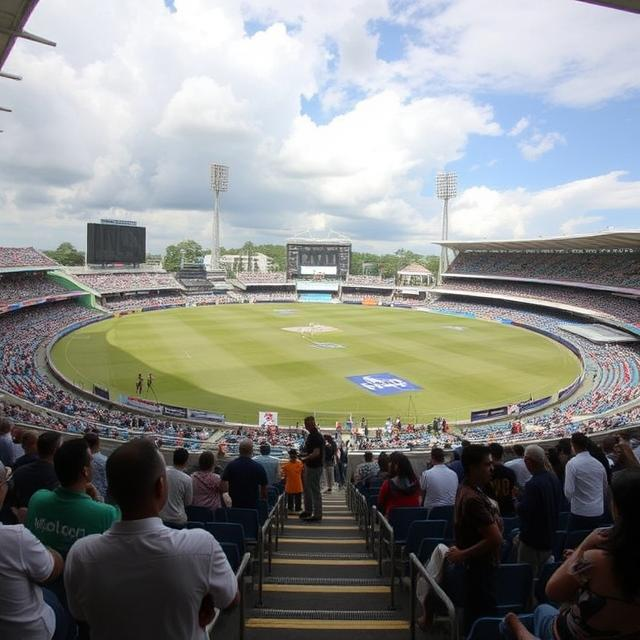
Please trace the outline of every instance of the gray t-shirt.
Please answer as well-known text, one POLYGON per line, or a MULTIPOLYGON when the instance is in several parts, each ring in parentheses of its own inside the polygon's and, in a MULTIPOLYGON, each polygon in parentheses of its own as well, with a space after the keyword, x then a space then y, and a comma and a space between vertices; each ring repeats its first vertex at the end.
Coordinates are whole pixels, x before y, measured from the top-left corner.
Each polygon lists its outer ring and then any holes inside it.
POLYGON ((166 472, 168 485, 168 496, 166 504, 160 513, 160 517, 163 521, 183 524, 187 522, 187 518, 185 506, 190 505, 193 499, 192 480, 186 473, 172 467, 168 467, 166 472))

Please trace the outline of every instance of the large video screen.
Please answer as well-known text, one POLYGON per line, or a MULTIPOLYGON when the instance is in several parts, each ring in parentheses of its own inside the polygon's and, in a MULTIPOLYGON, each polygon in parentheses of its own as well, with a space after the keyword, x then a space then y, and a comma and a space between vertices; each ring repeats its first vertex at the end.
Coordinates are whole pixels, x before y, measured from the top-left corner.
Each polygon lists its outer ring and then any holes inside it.
POLYGON ((349 272, 351 255, 351 246, 346 244, 301 244, 287 244, 287 269, 289 277, 294 277, 322 273, 326 275, 334 275, 340 277, 346 276, 349 272))
POLYGON ((143 227, 107 224, 89 223, 87 227, 87 263, 92 264, 110 264, 117 263, 140 264, 145 262, 146 254, 146 229, 143 227))

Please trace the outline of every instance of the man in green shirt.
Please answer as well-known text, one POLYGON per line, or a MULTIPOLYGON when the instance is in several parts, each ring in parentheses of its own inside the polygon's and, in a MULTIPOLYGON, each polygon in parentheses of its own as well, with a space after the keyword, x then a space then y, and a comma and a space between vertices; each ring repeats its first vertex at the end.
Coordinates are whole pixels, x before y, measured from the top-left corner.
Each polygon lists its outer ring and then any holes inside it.
POLYGON ((101 502, 99 494, 91 483, 91 456, 86 439, 72 439, 66 441, 54 454, 54 467, 61 486, 52 491, 43 489, 36 492, 29 500, 26 526, 42 543, 56 550, 65 557, 76 540, 91 534, 101 534, 120 518, 119 508, 101 502))

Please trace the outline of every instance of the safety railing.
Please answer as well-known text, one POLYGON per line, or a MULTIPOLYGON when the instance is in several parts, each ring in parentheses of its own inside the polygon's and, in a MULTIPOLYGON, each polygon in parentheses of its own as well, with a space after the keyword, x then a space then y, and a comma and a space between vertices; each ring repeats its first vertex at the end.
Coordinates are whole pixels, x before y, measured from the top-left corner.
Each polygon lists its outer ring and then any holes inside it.
POLYGON ((410 636, 411 640, 415 640, 416 634, 416 612, 417 590, 418 577, 423 577, 426 581, 430 589, 430 593, 442 603, 447 613, 446 617, 442 617, 445 621, 449 629, 449 636, 450 640, 458 640, 458 626, 455 607, 451 600, 437 582, 428 572, 425 567, 414 553, 409 555, 411 588, 410 597, 410 636))
POLYGON ((274 547, 277 551, 279 536, 284 528, 284 522, 287 516, 286 507, 286 497, 283 492, 278 498, 268 515, 260 530, 260 536, 258 554, 258 595, 256 606, 261 607, 263 603, 263 590, 264 574, 265 552, 268 572, 270 575, 272 568, 272 558, 274 547))
POLYGON ((378 565, 379 575, 383 577, 383 554, 385 546, 385 532, 388 536, 387 541, 389 549, 390 563, 390 609, 395 609, 395 536, 393 528, 383 514, 378 511, 376 507, 372 507, 373 518, 376 518, 379 524, 378 551, 378 565))

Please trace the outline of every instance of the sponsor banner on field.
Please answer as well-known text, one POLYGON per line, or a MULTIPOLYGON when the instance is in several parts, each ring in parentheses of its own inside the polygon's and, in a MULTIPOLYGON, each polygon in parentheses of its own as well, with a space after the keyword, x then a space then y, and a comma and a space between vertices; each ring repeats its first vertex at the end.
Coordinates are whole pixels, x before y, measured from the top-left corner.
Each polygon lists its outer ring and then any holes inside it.
POLYGON ((262 428, 267 428, 279 425, 278 424, 278 412, 264 411, 266 412, 259 412, 258 425, 262 428))
POLYGON ((185 419, 188 417, 188 412, 187 408, 177 406, 161 404, 162 414, 166 416, 171 417, 185 419))
POLYGON ((486 420, 498 417, 502 417, 508 414, 508 406, 504 406, 500 407, 483 410, 475 411, 471 412, 470 417, 470 421, 473 422, 481 420, 486 420))
POLYGON ((215 413, 203 410, 189 409, 188 412, 188 417, 195 420, 208 421, 214 422, 221 423, 225 422, 225 415, 223 414, 215 413))
POLYGON ((541 407, 547 404, 551 401, 552 397, 548 396, 543 398, 522 402, 518 405, 521 412, 528 412, 541 407))
POLYGON ((94 395, 96 395, 106 400, 109 400, 110 396, 109 395, 109 391, 108 389, 94 384, 93 387, 93 391, 94 395))
POLYGON ((370 374, 362 376, 350 376, 346 378, 361 388, 375 395, 383 396, 396 394, 408 391, 420 390, 421 387, 409 381, 391 373, 379 373, 375 374, 370 374))
POLYGON ((162 413, 161 407, 156 403, 152 401, 137 397, 133 396, 120 396, 119 401, 124 404, 146 411, 157 413, 162 413))

